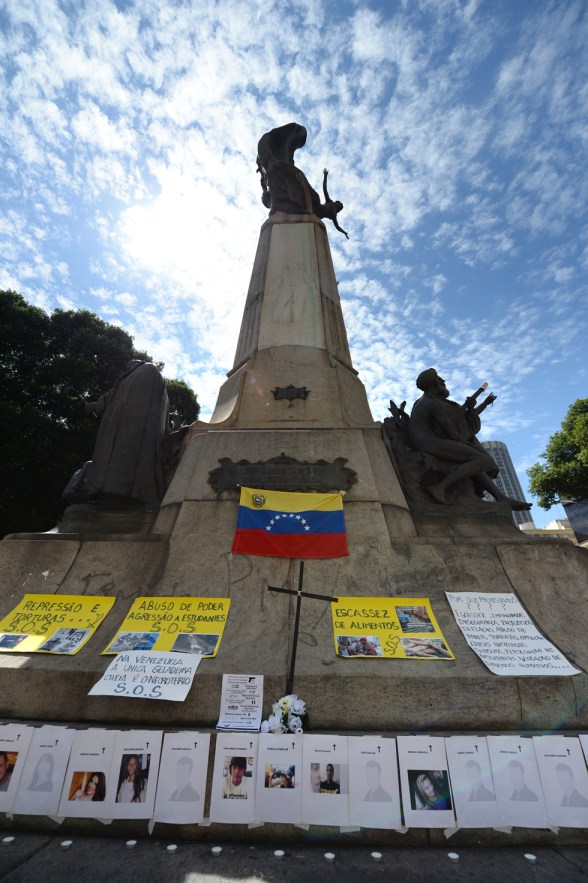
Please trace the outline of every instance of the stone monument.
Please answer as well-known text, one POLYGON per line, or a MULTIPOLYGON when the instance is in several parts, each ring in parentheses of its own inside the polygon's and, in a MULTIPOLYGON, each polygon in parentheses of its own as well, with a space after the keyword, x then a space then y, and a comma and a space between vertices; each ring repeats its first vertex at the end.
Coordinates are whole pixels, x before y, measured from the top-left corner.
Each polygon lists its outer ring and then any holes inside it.
POLYGON ((446 506, 405 477, 428 457, 407 447, 406 437, 392 438, 372 416, 363 384, 352 364, 324 218, 336 221, 341 203, 323 202, 294 163, 294 153, 306 140, 306 129, 294 122, 265 134, 259 142, 258 165, 268 217, 261 228, 234 361, 222 388, 210 423, 196 422, 184 437, 183 452, 149 534, 78 533, 12 534, 0 544, 0 598, 3 616, 24 592, 114 594, 118 600, 96 636, 73 658, 0 654, 0 710, 4 718, 197 728, 214 727, 218 719, 222 674, 228 672, 264 674, 266 707, 285 692, 296 602, 290 595, 267 592, 267 586, 295 587, 299 561, 231 555, 241 485, 278 490, 343 490, 349 557, 306 562, 305 589, 324 595, 428 597, 456 660, 451 662, 396 660, 351 660, 335 656, 329 603, 302 604, 294 688, 307 702, 313 732, 489 732, 588 728, 588 678, 584 672, 573 677, 502 678, 490 673, 465 642, 446 601, 445 591, 515 592, 542 631, 582 670, 588 666, 588 612, 579 601, 588 585, 588 556, 565 540, 528 538, 513 526, 509 504, 474 501, 474 506, 446 506), (110 659, 99 654, 138 595, 192 595, 231 598, 231 610, 218 656, 202 661, 191 692, 182 704, 87 696, 88 691, 110 659))

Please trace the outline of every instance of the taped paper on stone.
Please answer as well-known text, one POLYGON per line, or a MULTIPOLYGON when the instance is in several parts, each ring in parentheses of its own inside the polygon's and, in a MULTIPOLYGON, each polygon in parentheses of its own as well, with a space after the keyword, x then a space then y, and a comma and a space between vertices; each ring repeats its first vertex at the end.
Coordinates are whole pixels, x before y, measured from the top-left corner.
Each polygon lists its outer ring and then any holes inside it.
POLYGON ((250 733, 222 733, 217 734, 210 807, 210 818, 212 822, 249 823, 256 819, 255 809, 256 773, 259 735, 250 733))
POLYGON ((349 771, 348 738, 340 735, 313 735, 305 734, 303 738, 302 797, 303 801, 302 816, 305 824, 337 825, 342 826, 349 825, 349 771))
POLYGON ((512 593, 445 592, 457 622, 467 642, 489 670, 498 675, 524 676, 541 675, 565 676, 579 673, 555 646, 539 632, 516 596, 512 593))
POLYGON ((113 639, 103 651, 103 655, 138 650, 166 650, 189 653, 207 657, 216 656, 227 619, 231 601, 227 598, 170 596, 166 597, 141 597, 136 599, 113 639))
POLYGON ((34 729, 25 764, 12 810, 14 814, 49 815, 57 815, 68 763, 75 734, 75 730, 69 728, 49 725, 34 729))
POLYGON ((21 601, 0 623, 0 652, 40 652, 67 655, 74 655, 84 646, 101 623, 115 602, 115 597, 75 595, 25 594, 21 601))
POLYGON ((34 728, 18 724, 0 725, 0 811, 8 812, 12 809, 25 763, 29 745, 33 735, 34 728))
POLYGON ((154 816, 156 821, 178 824, 196 824, 202 821, 204 814, 204 805, 210 741, 210 735, 197 732, 183 732, 179 733, 165 733, 164 738, 157 787, 154 816))
POLYGON ((535 828, 548 828, 547 812, 532 737, 504 736, 487 736, 488 746, 499 811, 501 825, 535 828))
POLYGON ((377 736, 348 737, 348 746, 350 777, 350 794, 349 798, 350 816, 350 824, 368 828, 393 829, 401 827, 402 823, 400 791, 398 775, 396 741, 392 738, 384 738, 377 736))
POLYGON ((560 827, 569 827, 588 828, 588 772, 579 740, 575 737, 568 737, 560 735, 546 735, 533 738, 534 746, 550 822, 560 827))
POLYGON ((113 750, 109 775, 111 785, 106 802, 106 811, 108 818, 119 819, 149 818, 153 816, 163 733, 159 731, 130 730, 117 733, 113 750))
POLYGON ((456 826, 445 748, 445 740, 441 737, 417 736, 398 736, 397 740, 403 809, 406 826, 410 828, 451 828, 456 826))
POLYGON ((378 658, 451 660, 455 659, 441 631, 428 598, 380 597, 361 597, 341 596, 338 603, 331 606, 336 654, 345 658, 378 658))
POLYGON ((448 761, 454 804, 458 825, 463 828, 497 827, 501 824, 486 738, 475 736, 454 736, 444 739, 448 761))
POLYGON ((99 695, 118 696, 122 698, 133 698, 178 701, 184 701, 192 685, 193 679, 202 657, 188 654, 154 651, 148 652, 132 651, 127 653, 120 653, 110 664, 102 676, 91 689, 88 694, 94 696, 99 695))
POLYGON ((110 775, 113 749, 118 730, 96 729, 76 731, 73 741, 58 812, 60 816, 104 819, 112 817, 106 814, 106 802, 115 786, 110 775))
POLYGON ((260 821, 297 824, 302 821, 302 756, 303 736, 288 734, 261 734, 259 738, 258 765, 256 787, 256 819, 260 821))

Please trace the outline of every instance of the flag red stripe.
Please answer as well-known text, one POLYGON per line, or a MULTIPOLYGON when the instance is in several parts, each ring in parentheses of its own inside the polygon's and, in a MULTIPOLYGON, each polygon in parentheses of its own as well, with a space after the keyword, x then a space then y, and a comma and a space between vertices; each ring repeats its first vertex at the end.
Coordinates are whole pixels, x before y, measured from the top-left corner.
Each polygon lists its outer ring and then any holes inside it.
POLYGON ((313 534, 309 535, 291 534, 272 534, 266 531, 242 529, 237 529, 232 548, 233 553, 265 556, 299 558, 305 559, 339 557, 348 555, 347 543, 345 534, 313 534))

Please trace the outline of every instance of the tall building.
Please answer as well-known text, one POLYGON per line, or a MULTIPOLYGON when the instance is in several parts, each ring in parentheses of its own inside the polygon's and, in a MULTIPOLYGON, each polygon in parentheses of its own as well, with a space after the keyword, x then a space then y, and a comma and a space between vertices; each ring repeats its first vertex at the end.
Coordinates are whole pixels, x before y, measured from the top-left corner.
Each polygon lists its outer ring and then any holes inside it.
MULTIPOLYGON (((494 480, 500 491, 510 497, 520 500, 526 499, 507 447, 505 443, 493 440, 481 442, 483 446, 493 458, 500 470, 498 477, 494 480)), ((513 510, 513 518, 516 525, 520 528, 524 527, 531 528, 535 527, 532 517, 528 511, 518 512, 513 510)))

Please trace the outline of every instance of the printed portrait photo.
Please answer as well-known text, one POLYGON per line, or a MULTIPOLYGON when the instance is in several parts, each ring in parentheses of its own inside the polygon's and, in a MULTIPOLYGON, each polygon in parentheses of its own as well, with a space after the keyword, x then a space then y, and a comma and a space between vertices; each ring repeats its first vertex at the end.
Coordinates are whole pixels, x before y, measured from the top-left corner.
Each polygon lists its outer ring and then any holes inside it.
POLYGON ((106 778, 104 772, 84 771, 77 771, 73 773, 70 785, 68 801, 88 801, 101 802, 105 800, 106 792, 106 778))
POLYGON ((347 635, 347 636, 337 636, 337 654, 344 657, 355 657, 359 656, 368 657, 383 657, 384 655, 379 638, 374 636, 347 635))
POLYGON ((54 785, 53 780, 54 762, 54 758, 53 754, 49 752, 45 752, 38 759, 34 770, 32 778, 27 790, 37 792, 52 792, 54 785))
POLYGON ((311 789, 313 793, 322 794, 330 794, 335 795, 348 793, 348 766, 327 761, 326 763, 310 763, 310 771, 311 789))
POLYGON ((0 753, 0 792, 7 792, 10 784, 14 767, 18 758, 18 752, 8 751, 1 750, 0 753))
POLYGON ((179 633, 176 638, 171 650, 178 652, 186 652, 200 655, 204 657, 214 655, 219 638, 219 634, 205 634, 179 633))
POLYGON ((410 792, 411 809, 427 811, 452 810, 452 805, 448 774, 446 770, 425 771, 421 770, 407 770, 408 775, 410 792))
POLYGON ((417 632, 432 632, 436 630, 430 619, 429 614, 426 608, 421 606, 412 606, 408 607, 400 606, 396 606, 396 611, 401 628, 404 633, 417 632))
POLYGON ((414 658, 453 658, 442 639, 436 638, 401 638, 400 642, 407 656, 414 658))
POLYGON ((281 788, 290 789, 295 787, 295 765, 285 766, 276 766, 268 764, 265 767, 265 779, 264 784, 266 788, 281 788))
POLYGON ((200 801, 200 796, 193 786, 191 781, 194 768, 194 763, 192 758, 188 754, 184 754, 177 759, 175 779, 175 787, 168 799, 170 801, 186 803, 200 801))
POLYGON ((120 634, 110 646, 107 651, 116 653, 128 651, 148 651, 152 649, 159 636, 158 632, 151 633, 137 632, 125 632, 120 634))
POLYGON ((116 803, 146 803, 149 775, 149 770, 151 755, 147 753, 126 753, 122 755, 117 786, 116 803))
POLYGON ((0 650, 5 649, 3 650, 13 649, 19 645, 22 641, 29 637, 27 634, 12 634, 4 633, 0 635, 0 650))
POLYGON ((250 790, 253 789, 252 777, 253 773, 253 758, 249 758, 245 756, 225 756, 223 771, 221 790, 221 795, 223 799, 248 799, 250 790))
POLYGON ((39 651, 68 654, 76 650, 79 646, 87 637, 90 633, 90 629, 69 629, 63 628, 56 631, 52 637, 38 648, 39 651))

